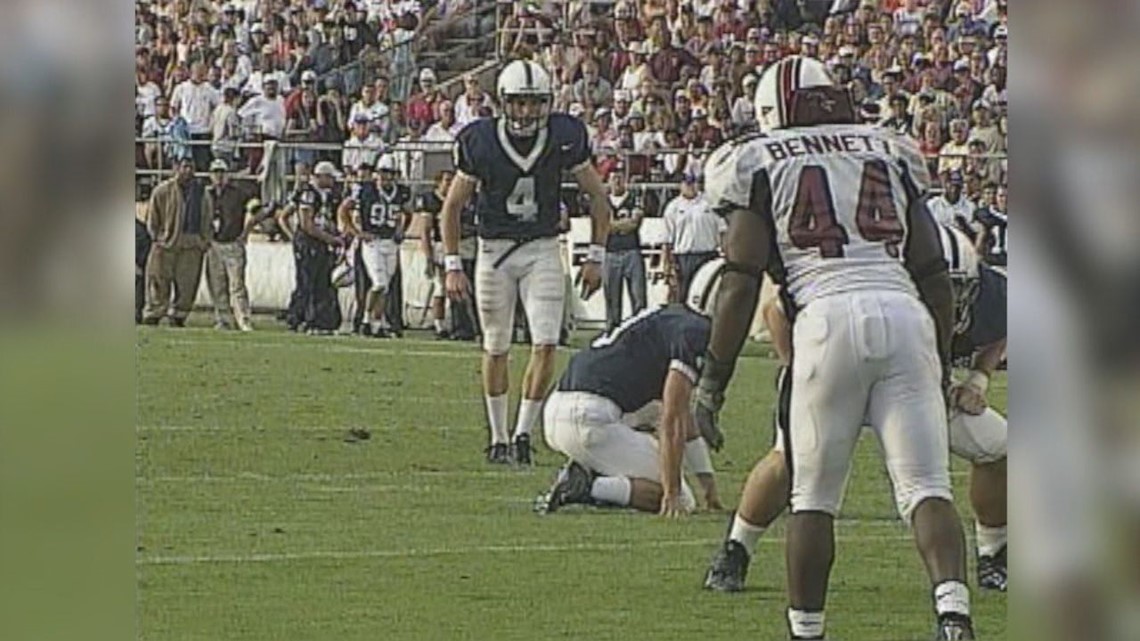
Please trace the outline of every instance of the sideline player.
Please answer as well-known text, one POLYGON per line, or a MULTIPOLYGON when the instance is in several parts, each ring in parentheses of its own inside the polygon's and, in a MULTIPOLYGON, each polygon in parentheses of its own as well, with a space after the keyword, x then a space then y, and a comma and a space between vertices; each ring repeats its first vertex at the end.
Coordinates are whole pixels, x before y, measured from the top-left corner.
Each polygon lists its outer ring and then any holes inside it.
POLYGON ((553 512, 570 503, 627 507, 674 517, 694 511, 696 500, 681 474, 682 463, 701 483, 705 504, 711 509, 721 509, 709 447, 692 423, 690 401, 699 373, 701 357, 707 347, 710 324, 707 312, 713 308, 722 261, 714 259, 692 277, 691 295, 684 304, 648 309, 632 317, 572 357, 555 390, 547 400, 544 415, 544 433, 548 446, 570 458, 549 493, 539 498, 536 507, 539 512, 553 512), (639 429, 633 416, 652 402, 662 403, 657 438, 639 429))
POLYGON ((605 187, 592 164, 585 125, 577 117, 550 112, 553 97, 549 73, 534 62, 519 59, 506 65, 498 77, 498 93, 504 115, 475 121, 458 133, 455 155, 456 171, 442 209, 442 228, 447 295, 458 301, 467 295, 469 285, 459 252, 461 210, 478 188, 479 246, 475 279, 475 296, 483 332, 483 385, 491 435, 486 459, 493 463, 532 464, 530 433, 552 380, 555 350, 560 334, 565 291, 559 244, 559 200, 562 171, 568 170, 589 198, 592 223, 591 244, 581 270, 583 298, 599 289, 611 210, 605 187), (515 303, 521 297, 532 339, 531 356, 525 373, 513 441, 508 430, 508 353, 511 343, 515 303))
POLYGON ((911 527, 932 584, 939 639, 973 639, 962 527, 952 499, 943 383, 949 379, 953 305, 951 288, 936 226, 922 197, 929 180, 914 142, 874 126, 858 125, 849 92, 835 85, 821 61, 792 55, 770 66, 759 80, 755 103, 762 136, 749 136, 720 147, 705 166, 708 198, 730 220, 724 253, 727 261, 693 415, 700 430, 717 448, 723 441, 715 420, 755 311, 764 270, 781 286, 792 327, 792 356, 789 374, 781 379, 779 413, 789 471, 791 513, 786 534, 789 627, 792 639, 824 639, 824 607, 835 550, 834 526, 857 439, 865 422, 879 436, 900 515, 911 527))
POLYGON ((362 183, 354 196, 341 203, 342 212, 341 219, 350 221, 349 232, 361 242, 360 255, 371 285, 364 304, 370 315, 371 335, 380 338, 388 338, 391 327, 385 313, 388 293, 398 266, 399 256, 398 244, 403 234, 404 215, 410 202, 410 189, 397 183, 398 171, 393 157, 388 153, 378 159, 375 171, 375 181, 362 183), (343 215, 347 212, 354 212, 351 216, 343 215))
MULTIPOLYGON (((977 571, 979 588, 1005 591, 1007 586, 1006 480, 1007 420, 986 404, 985 394, 990 376, 1004 357, 1006 338, 1006 278, 994 269, 980 264, 967 236, 957 230, 941 226, 942 243, 955 293, 955 332, 953 342, 953 357, 971 359, 970 371, 963 381, 952 388, 949 424, 950 451, 970 462, 970 501, 974 511, 978 556, 977 571)), ((783 443, 777 431, 775 446, 751 472, 726 538, 707 571, 704 587, 728 593, 743 590, 751 557, 758 539, 788 504, 788 480, 783 443)), ((780 302, 773 297, 762 310, 775 350, 785 366, 791 357, 790 328, 780 302)))

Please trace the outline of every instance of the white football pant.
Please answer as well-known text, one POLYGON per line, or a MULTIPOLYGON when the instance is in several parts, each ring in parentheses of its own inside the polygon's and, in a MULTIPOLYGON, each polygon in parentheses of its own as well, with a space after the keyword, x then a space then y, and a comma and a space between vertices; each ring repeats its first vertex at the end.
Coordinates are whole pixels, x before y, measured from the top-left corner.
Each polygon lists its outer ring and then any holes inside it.
POLYGON ((511 239, 480 239, 475 272, 475 286, 476 298, 483 334, 483 350, 492 355, 505 354, 509 351, 513 330, 516 301, 521 297, 529 327, 532 343, 536 345, 557 345, 560 334, 565 296, 565 281, 557 238, 544 238, 531 241, 517 248, 496 268, 495 263, 516 243, 511 239))
POLYGON ((398 266, 398 247, 392 239, 375 239, 368 241, 363 241, 361 247, 361 256, 365 270, 371 282, 370 292, 386 292, 398 266))

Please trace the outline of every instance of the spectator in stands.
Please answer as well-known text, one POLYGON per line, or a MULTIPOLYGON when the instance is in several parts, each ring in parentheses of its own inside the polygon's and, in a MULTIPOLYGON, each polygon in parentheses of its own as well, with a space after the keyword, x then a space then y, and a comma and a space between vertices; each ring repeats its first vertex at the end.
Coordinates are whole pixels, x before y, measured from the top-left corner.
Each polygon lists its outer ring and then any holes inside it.
POLYGON ((190 66, 190 78, 173 89, 171 97, 171 108, 185 120, 191 141, 196 143, 191 148, 196 171, 205 171, 209 163, 210 151, 208 143, 211 138, 211 117, 215 108, 221 103, 221 94, 206 82, 206 67, 204 63, 197 62, 190 66))
POLYGON ((243 88, 243 94, 254 96, 261 95, 264 90, 266 78, 276 80, 278 92, 286 93, 290 91, 291 85, 287 74, 279 70, 271 45, 266 44, 261 50, 259 57, 259 62, 257 70, 250 74, 243 88))
POLYGON ((361 89, 361 98, 351 106, 348 116, 348 122, 356 123, 357 116, 362 115, 366 116, 370 125, 375 124, 382 135, 387 128, 389 112, 389 106, 377 98, 377 89, 386 87, 386 81, 382 83, 378 80, 374 85, 365 84, 361 89))
POLYGON ((236 105, 240 96, 238 89, 231 87, 225 87, 222 91, 222 102, 215 109, 211 118, 211 145, 210 149, 214 158, 223 160, 232 166, 237 162, 239 154, 238 144, 242 139, 242 122, 236 105))
POLYGON ((288 117, 293 117, 298 108, 301 106, 302 94, 307 91, 316 94, 317 90, 317 74, 311 70, 305 70, 300 75, 300 86, 296 88, 286 97, 285 101, 286 113, 288 117))
MULTIPOLYGON (((317 105, 317 114, 318 132, 316 137, 318 141, 328 143, 339 143, 347 138, 349 129, 343 108, 339 90, 334 86, 330 86, 323 95, 318 98, 317 105)), ((329 160, 337 156, 336 152, 322 151, 317 156, 322 160, 329 160)))
POLYGON ((951 121, 949 129, 951 140, 945 143, 939 151, 938 170, 939 175, 952 171, 961 171, 965 162, 965 158, 969 152, 967 141, 969 130, 967 120, 959 118, 951 121))
POLYGON ((478 118, 479 109, 492 104, 490 97, 483 91, 476 76, 470 74, 464 78, 465 92, 459 96, 455 102, 456 121, 463 127, 478 118))
POLYGON ((252 97, 244 103, 238 111, 243 121, 249 122, 255 135, 261 140, 279 140, 283 137, 287 122, 284 99, 278 94, 278 81, 276 77, 265 76, 261 94, 252 97))
POLYGON ((595 108, 611 104, 613 95, 613 88, 609 81, 599 76, 599 65, 594 59, 588 59, 583 62, 581 68, 582 78, 575 83, 573 90, 574 100, 582 104, 585 109, 592 112, 595 108))
POLYGON ((613 209, 613 219, 607 243, 604 290, 606 306, 606 331, 612 331, 625 317, 622 312, 624 292, 628 288, 631 304, 631 315, 635 315, 645 308, 647 303, 645 266, 641 250, 639 231, 645 212, 640 194, 627 188, 624 171, 612 171, 608 176, 609 196, 613 209))
POLYGON ((935 220, 943 225, 954 226, 973 236, 974 232, 971 225, 976 206, 964 196, 964 177, 961 171, 953 170, 942 175, 943 192, 928 201, 928 207, 935 220))
MULTIPOLYGON (((319 142, 320 129, 318 120, 317 97, 314 89, 310 86, 303 88, 298 105, 289 117, 286 132, 288 140, 300 143, 310 143, 319 142)), ((317 150, 302 147, 294 150, 294 163, 300 162, 310 166, 314 165, 317 161, 317 150)))
POLYGON ((409 118, 428 124, 434 123, 437 118, 437 104, 446 98, 438 88, 436 73, 430 68, 425 67, 420 72, 418 80, 420 89, 409 99, 407 106, 407 113, 409 118))
POLYGON ((144 144, 144 157, 148 168, 170 167, 172 160, 189 153, 184 142, 190 137, 186 122, 181 116, 172 115, 170 102, 166 98, 160 97, 155 102, 155 114, 143 122, 141 133, 142 137, 148 139, 161 139, 161 142, 149 142, 144 144))
POLYGON ((363 111, 358 113, 352 118, 351 134, 348 140, 344 142, 340 166, 351 175, 357 175, 363 165, 374 167, 384 147, 383 142, 378 134, 370 129, 371 121, 369 115, 363 111))
POLYGON ((156 186, 151 195, 148 209, 147 230, 152 240, 152 244, 146 267, 147 291, 145 308, 142 319, 144 324, 155 325, 169 315, 171 326, 182 327, 191 310, 198 290, 202 269, 203 256, 208 244, 213 206, 212 196, 206 192, 201 182, 194 177, 194 162, 191 156, 184 156, 177 161, 175 175, 156 186))
POLYGON ((461 128, 455 120, 454 113, 454 104, 450 101, 445 99, 435 103, 435 121, 428 128, 423 137, 424 141, 441 142, 450 142, 455 140, 458 133, 461 128))

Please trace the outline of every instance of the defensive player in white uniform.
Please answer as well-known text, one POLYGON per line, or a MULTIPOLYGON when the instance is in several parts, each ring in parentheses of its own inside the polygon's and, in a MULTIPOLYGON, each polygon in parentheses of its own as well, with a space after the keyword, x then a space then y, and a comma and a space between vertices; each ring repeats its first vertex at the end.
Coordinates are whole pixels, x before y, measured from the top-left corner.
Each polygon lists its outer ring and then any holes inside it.
POLYGON ((592 225, 590 250, 580 270, 584 298, 599 289, 611 210, 605 187, 593 166, 585 124, 576 117, 550 112, 553 97, 549 73, 531 61, 517 60, 506 65, 498 77, 498 92, 503 116, 474 121, 457 134, 455 174, 443 206, 442 217, 446 290, 454 300, 466 297, 469 286, 459 253, 460 211, 479 187, 476 209, 480 231, 474 290, 483 332, 483 383, 491 436, 486 458, 493 463, 531 464, 530 432, 538 417, 553 374, 554 354, 561 328, 566 289, 558 240, 560 216, 560 187, 563 170, 571 173, 590 200, 592 225), (516 302, 521 296, 532 340, 531 357, 526 370, 513 440, 508 430, 508 360, 516 302))
POLYGON ((721 282, 708 351, 696 395, 694 419, 712 446, 723 442, 715 421, 757 305, 762 273, 766 270, 782 288, 793 329, 790 373, 781 380, 779 415, 790 477, 790 516, 786 536, 789 606, 787 617, 792 639, 824 639, 824 608, 834 551, 834 519, 840 507, 856 441, 865 423, 881 441, 899 513, 911 527, 932 583, 939 639, 973 639, 962 526, 952 501, 944 385, 948 380, 953 311, 952 292, 936 226, 923 200, 928 178, 915 143, 874 126, 858 125, 848 91, 835 86, 821 61, 792 55, 769 67, 759 80, 755 102, 762 135, 743 138, 720 147, 705 166, 707 194, 714 206, 730 218, 725 249, 727 270, 721 282))
MULTIPOLYGON (((968 236, 943 224, 939 229, 955 297, 954 357, 970 359, 970 372, 950 389, 949 440, 951 452, 970 462, 970 501, 974 512, 978 554, 977 572, 979 588, 1005 591, 1007 587, 1007 498, 1006 491, 1007 419, 987 405, 985 394, 990 377, 1004 358, 1006 342, 1006 296, 1005 277, 990 267, 981 264, 968 236)), ((750 559, 758 539, 787 505, 789 488, 782 433, 777 429, 774 448, 752 469, 730 528, 705 577, 705 588, 732 593, 744 589, 750 559)), ((761 308, 774 348, 785 367, 792 359, 791 329, 779 298, 772 297, 761 308)))

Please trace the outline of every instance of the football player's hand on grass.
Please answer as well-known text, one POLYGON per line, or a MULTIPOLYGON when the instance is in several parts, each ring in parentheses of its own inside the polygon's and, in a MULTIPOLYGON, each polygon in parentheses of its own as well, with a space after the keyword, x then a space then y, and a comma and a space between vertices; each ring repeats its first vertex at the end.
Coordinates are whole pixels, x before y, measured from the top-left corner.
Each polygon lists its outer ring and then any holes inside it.
POLYGON ((663 495, 660 508, 659 515, 668 518, 679 518, 687 515, 689 511, 685 507, 680 493, 663 495))

